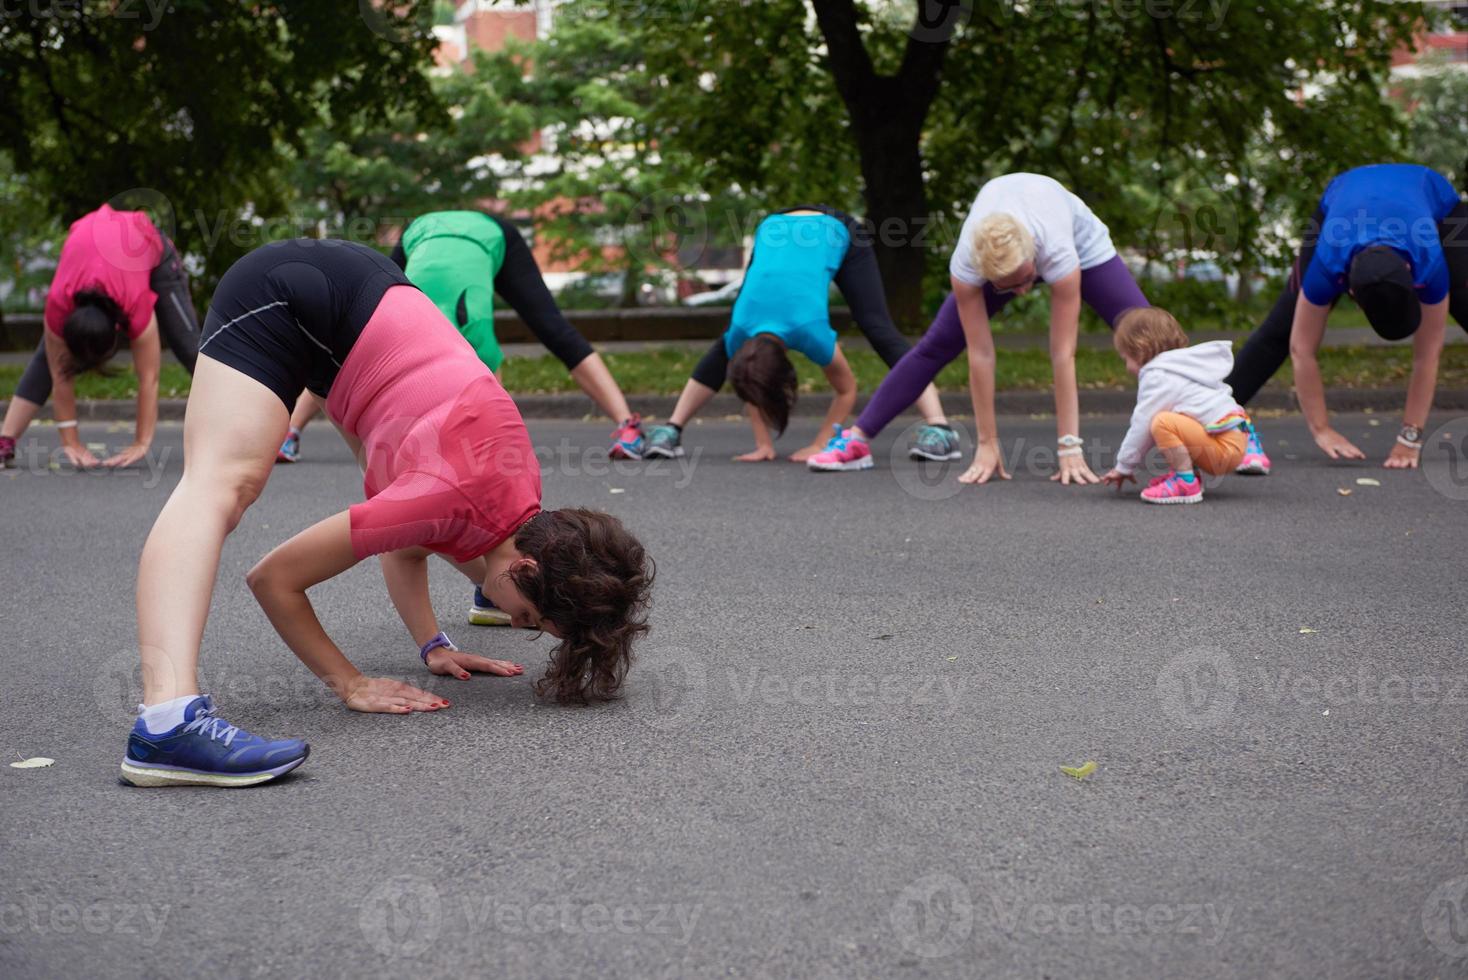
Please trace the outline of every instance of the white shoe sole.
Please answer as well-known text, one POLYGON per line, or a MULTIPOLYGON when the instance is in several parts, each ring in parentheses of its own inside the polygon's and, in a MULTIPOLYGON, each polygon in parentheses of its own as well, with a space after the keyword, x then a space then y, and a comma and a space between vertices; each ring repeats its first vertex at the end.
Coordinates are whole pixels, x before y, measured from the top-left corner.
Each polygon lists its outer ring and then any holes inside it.
POLYGON ((874 466, 873 458, 869 455, 852 461, 843 463, 824 463, 818 464, 808 459, 807 465, 810 470, 817 472, 833 472, 856 471, 869 469, 874 466))
POLYGON ((685 454, 683 447, 679 446, 670 451, 659 449, 650 449, 644 452, 643 457, 648 459, 659 458, 672 458, 681 457, 685 454))
POLYGON ((957 460, 962 458, 961 451, 955 450, 945 455, 938 455, 930 454, 915 447, 909 450, 909 458, 915 460, 923 460, 939 462, 957 460))
POLYGON ((205 773, 177 768, 144 766, 125 758, 121 766, 121 777, 131 785, 141 787, 192 786, 207 786, 229 788, 237 788, 251 786, 272 780, 293 770, 302 764, 308 758, 304 756, 274 769, 256 773, 237 775, 205 773))
POLYGON ((1188 504, 1194 504, 1201 503, 1203 499, 1203 495, 1201 492, 1194 495, 1179 497, 1157 498, 1140 497, 1145 503, 1161 505, 1188 504))
POLYGON ((1267 476, 1270 472, 1271 467, 1256 463, 1241 466, 1235 469, 1235 473, 1239 475, 1252 476, 1267 476))

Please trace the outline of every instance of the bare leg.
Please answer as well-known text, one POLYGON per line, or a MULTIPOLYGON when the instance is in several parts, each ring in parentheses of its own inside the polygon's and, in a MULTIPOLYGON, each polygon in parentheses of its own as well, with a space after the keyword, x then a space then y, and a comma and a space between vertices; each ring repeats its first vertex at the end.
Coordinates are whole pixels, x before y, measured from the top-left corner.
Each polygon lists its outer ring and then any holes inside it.
POLYGON ((303 391, 297 401, 296 406, 290 417, 289 426, 299 431, 303 431, 306 426, 322 409, 320 401, 309 391, 303 391))
POLYGON ((690 379, 681 393, 669 421, 673 424, 682 427, 715 396, 716 390, 698 381, 690 379))
POLYGON ((3 421, 0 425, 0 436, 18 440, 22 436, 39 412, 41 405, 18 396, 13 396, 10 400, 3 421))
POLYGON ((917 401, 916 406, 919 412, 929 425, 947 424, 947 420, 942 408, 940 398, 935 385, 929 384, 917 401))
POLYGON ((632 413, 622 392, 599 353, 593 353, 581 361, 571 372, 572 377, 584 391, 612 421, 619 424, 631 417, 632 413))
POLYGON ((183 476, 157 519, 142 552, 137 583, 138 632, 143 669, 144 702, 151 705, 198 692, 197 663, 223 543, 266 484, 288 421, 286 408, 275 394, 253 379, 206 356, 199 357, 185 418, 183 476))

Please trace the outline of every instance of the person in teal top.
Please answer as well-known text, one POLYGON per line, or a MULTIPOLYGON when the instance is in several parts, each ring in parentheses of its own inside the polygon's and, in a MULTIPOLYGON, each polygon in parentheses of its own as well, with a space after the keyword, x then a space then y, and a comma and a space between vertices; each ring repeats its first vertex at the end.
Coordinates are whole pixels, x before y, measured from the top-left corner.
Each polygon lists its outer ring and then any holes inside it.
MULTIPOLYGON (((787 352, 798 351, 823 369, 835 393, 821 430, 812 442, 789 457, 801 462, 826 447, 820 434, 839 426, 856 404, 856 383, 829 318, 829 291, 833 282, 850 308, 855 321, 875 351, 890 368, 911 347, 890 319, 868 227, 846 214, 821 204, 787 209, 767 216, 757 228, 750 261, 727 329, 695 367, 668 422, 650 430, 644 455, 654 459, 682 455, 681 436, 684 425, 712 398, 727 378, 748 408, 757 448, 736 458, 741 461, 774 460, 774 438, 785 430, 797 396, 798 379, 787 352)), ((945 460, 959 457, 957 435, 944 417, 935 388, 930 384, 916 403, 925 420, 910 451, 915 458, 945 460)))
POLYGON ((778 213, 768 216, 757 228, 753 249, 762 261, 752 262, 733 308, 730 325, 724 336, 725 352, 734 359, 744 345, 762 333, 779 339, 786 349, 798 351, 822 368, 830 364, 837 350, 837 335, 830 322, 827 293, 852 240, 849 230, 831 215, 778 213))
MULTIPOLYGON (((616 458, 641 459, 645 443, 639 414, 631 412, 624 395, 601 357, 561 313, 549 291, 528 244, 513 223, 473 209, 426 213, 409 223, 390 257, 415 285, 429 297, 449 321, 455 325, 490 369, 498 374, 504 358, 494 327, 494 299, 497 292, 545 347, 561 361, 588 396, 618 424, 609 453, 616 458)), ((301 398, 292 417, 289 433, 277 456, 282 463, 299 460, 301 431, 319 408, 312 398, 301 398)))

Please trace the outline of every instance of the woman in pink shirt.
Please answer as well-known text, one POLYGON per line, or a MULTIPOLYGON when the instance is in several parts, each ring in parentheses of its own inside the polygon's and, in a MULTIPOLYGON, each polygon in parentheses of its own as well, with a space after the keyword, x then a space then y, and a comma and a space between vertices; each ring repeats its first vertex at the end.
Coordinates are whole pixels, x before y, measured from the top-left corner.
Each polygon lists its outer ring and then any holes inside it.
POLYGON ((19 382, 0 429, 0 466, 7 465, 14 455, 16 443, 54 390, 54 410, 64 451, 74 466, 85 467, 100 463, 82 443, 76 428, 74 376, 103 366, 117 352, 125 335, 129 341, 138 378, 136 435, 133 444, 104 461, 105 466, 125 466, 137 462, 148 450, 156 426, 162 339, 189 373, 193 373, 200 333, 186 274, 171 242, 157 230, 144 211, 117 211, 106 204, 71 224, 45 304, 43 341, 19 382))
POLYGON ((296 398, 304 387, 319 398, 363 462, 365 500, 299 533, 262 559, 246 579, 286 645, 354 711, 405 713, 447 708, 446 699, 394 679, 364 677, 330 639, 314 614, 306 590, 378 554, 388 591, 429 672, 468 679, 472 670, 513 677, 521 666, 460 652, 440 630, 429 597, 426 557, 438 552, 475 581, 516 626, 540 629, 560 639, 536 692, 577 703, 615 696, 630 662, 632 643, 641 633, 654 570, 641 545, 613 516, 586 510, 542 511, 539 467, 519 413, 503 388, 456 329, 387 258, 364 246, 342 241, 299 239, 262 246, 238 261, 223 277, 211 303, 186 417, 184 473, 143 547, 137 594, 145 702, 129 739, 122 776, 136 785, 247 785, 272 779, 303 763, 309 750, 300 740, 266 740, 224 722, 198 690, 196 664, 222 545, 269 477, 296 398))

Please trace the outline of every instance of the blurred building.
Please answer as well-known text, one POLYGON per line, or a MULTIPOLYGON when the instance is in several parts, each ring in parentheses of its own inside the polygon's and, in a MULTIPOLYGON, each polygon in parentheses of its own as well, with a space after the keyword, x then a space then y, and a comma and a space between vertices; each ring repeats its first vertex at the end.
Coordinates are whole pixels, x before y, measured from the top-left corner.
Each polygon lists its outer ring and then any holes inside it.
POLYGON ((1425 0, 1425 5, 1436 18, 1434 29, 1419 36, 1414 47, 1401 49, 1393 57, 1393 75, 1409 77, 1418 72, 1418 64, 1425 56, 1446 61, 1468 72, 1468 0, 1425 0))

